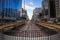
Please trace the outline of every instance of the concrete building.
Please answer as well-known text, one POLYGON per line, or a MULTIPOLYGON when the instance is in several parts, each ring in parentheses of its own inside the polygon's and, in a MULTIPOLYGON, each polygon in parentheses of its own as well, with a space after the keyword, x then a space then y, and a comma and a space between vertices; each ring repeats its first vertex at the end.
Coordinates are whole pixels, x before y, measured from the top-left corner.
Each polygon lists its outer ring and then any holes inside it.
POLYGON ((40 8, 35 8, 33 11, 33 16, 34 20, 39 20, 40 19, 39 14, 42 13, 42 9, 40 8))
POLYGON ((59 0, 49 0, 49 18, 53 18, 58 19, 60 18, 60 11, 59 4, 59 0))
POLYGON ((56 18, 59 18, 60 20, 60 0, 55 0, 55 4, 56 10, 56 18))
POLYGON ((48 0, 43 0, 42 3, 42 14, 44 19, 48 19, 47 15, 48 17, 48 0))
POLYGON ((56 19, 60 18, 60 11, 59 2, 60 4, 59 0, 43 0, 42 2, 43 6, 44 16, 46 14, 45 11, 46 7, 48 10, 48 17, 47 15, 48 19, 47 17, 48 20, 52 19, 56 19))
POLYGON ((27 11, 26 10, 22 8, 22 17, 26 18, 27 20, 27 11))

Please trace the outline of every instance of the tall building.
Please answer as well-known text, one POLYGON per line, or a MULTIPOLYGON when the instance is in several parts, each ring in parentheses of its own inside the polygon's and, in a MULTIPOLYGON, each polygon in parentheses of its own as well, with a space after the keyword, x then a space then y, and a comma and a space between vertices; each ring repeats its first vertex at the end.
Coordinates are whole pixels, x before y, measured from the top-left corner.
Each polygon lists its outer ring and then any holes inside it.
POLYGON ((39 16, 40 13, 42 13, 42 9, 40 8, 35 8, 33 11, 33 16, 34 20, 39 20, 40 17, 39 16))
POLYGON ((56 5, 55 6, 56 2, 55 1, 57 0, 49 0, 49 6, 50 18, 56 18, 56 8, 58 7, 55 7, 56 5))
POLYGON ((49 20, 52 19, 60 18, 60 8, 59 3, 60 5, 60 0, 43 0, 42 2, 44 15, 46 14, 46 11, 44 10, 49 9, 47 10, 48 16, 45 17, 49 20))
POLYGON ((49 0, 49 17, 52 18, 60 18, 60 14, 59 9, 60 11, 59 6, 59 0, 49 0))
POLYGON ((56 18, 60 19, 60 0, 55 0, 55 4, 56 10, 56 18))
POLYGON ((21 11, 17 10, 16 11, 16 19, 20 20, 18 19, 20 19, 21 11))
POLYGON ((4 12, 4 13, 3 16, 4 14, 4 19, 15 20, 19 19, 20 17, 20 11, 16 9, 9 8, 5 8, 5 10, 4 8, 2 12, 4 12))
POLYGON ((43 6, 42 11, 43 16, 46 20, 48 17, 47 18, 48 14, 48 0, 43 0, 42 3, 42 8, 43 6))
POLYGON ((6 8, 2 10, 5 10, 1 12, 4 12, 4 19, 9 20, 16 20, 16 14, 15 16, 16 12, 14 12, 12 8, 6 8))
MULTIPOLYGON (((0 14, 2 14, 1 12, 5 13, 4 14, 4 18, 6 19, 13 19, 11 20, 15 19, 13 20, 19 19, 22 12, 22 0, 0 0, 0 14), (9 17, 10 17, 11 18, 9 18, 9 17)), ((1 15, 1 16, 2 16, 3 15, 1 15)))
POLYGON ((27 18, 27 11, 26 10, 22 8, 22 17, 27 18))

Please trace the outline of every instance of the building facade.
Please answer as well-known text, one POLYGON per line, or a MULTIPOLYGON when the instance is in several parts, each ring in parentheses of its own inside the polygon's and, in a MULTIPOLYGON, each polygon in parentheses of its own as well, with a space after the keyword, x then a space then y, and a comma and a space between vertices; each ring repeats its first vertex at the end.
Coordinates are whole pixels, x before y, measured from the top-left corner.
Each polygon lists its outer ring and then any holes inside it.
POLYGON ((42 9, 40 8, 35 8, 33 11, 33 19, 35 20, 39 20, 40 19, 40 15, 39 17, 40 13, 42 13, 42 9))
POLYGON ((60 18, 60 0, 55 0, 56 7, 55 5, 56 9, 56 18, 60 18))
POLYGON ((47 15, 48 17, 48 0, 44 0, 42 1, 42 5, 43 9, 42 7, 42 12, 44 19, 48 19, 47 15))
POLYGON ((1 5, 0 9, 0 13, 1 15, 3 11, 4 14, 4 19, 9 19, 14 20, 19 19, 22 12, 22 0, 0 0, 0 7, 1 5))
POLYGON ((43 11, 45 16, 46 15, 46 11, 44 10, 48 9, 47 10, 48 15, 46 16, 47 20, 60 18, 60 5, 59 7, 60 3, 60 0, 43 0, 42 2, 43 6, 43 11))
POLYGON ((26 19, 27 19, 27 11, 26 10, 22 8, 22 17, 26 19))
POLYGON ((49 0, 49 11, 50 13, 49 14, 50 18, 60 18, 60 14, 59 10, 60 12, 59 4, 59 0, 49 0))
POLYGON ((4 19, 16 20, 20 18, 20 11, 16 9, 8 8, 10 9, 6 8, 4 10, 4 19))

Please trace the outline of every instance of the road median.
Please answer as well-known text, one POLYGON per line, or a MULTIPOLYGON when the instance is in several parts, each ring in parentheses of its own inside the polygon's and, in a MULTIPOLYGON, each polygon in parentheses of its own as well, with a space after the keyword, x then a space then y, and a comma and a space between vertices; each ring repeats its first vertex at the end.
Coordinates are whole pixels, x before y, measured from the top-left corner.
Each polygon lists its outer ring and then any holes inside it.
POLYGON ((50 29, 57 31, 59 31, 60 30, 60 26, 55 24, 50 24, 43 22, 35 22, 36 24, 44 27, 50 29))
POLYGON ((25 24, 25 21, 21 21, 19 22, 11 23, 6 25, 0 26, 0 32, 1 32, 12 29, 13 28, 17 27, 21 25, 25 24))

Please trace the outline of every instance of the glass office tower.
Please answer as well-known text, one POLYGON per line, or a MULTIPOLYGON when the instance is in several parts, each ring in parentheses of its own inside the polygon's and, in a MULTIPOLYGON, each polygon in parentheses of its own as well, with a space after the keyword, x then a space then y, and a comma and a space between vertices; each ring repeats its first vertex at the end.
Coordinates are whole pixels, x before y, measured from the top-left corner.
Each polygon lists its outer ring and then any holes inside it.
POLYGON ((1 7, 0 8, 1 12, 4 12, 4 19, 6 19, 15 20, 20 18, 20 15, 22 11, 22 0, 0 0, 0 3, 1 7))

